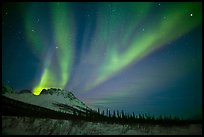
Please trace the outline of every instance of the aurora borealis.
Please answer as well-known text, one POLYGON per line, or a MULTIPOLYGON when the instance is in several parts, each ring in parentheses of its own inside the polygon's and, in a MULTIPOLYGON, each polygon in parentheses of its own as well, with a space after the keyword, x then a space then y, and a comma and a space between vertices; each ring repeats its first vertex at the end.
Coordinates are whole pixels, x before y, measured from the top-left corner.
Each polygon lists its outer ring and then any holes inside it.
POLYGON ((16 90, 31 89, 35 95, 39 95, 43 88, 52 88, 52 87, 70 90, 83 101, 89 105, 103 109, 123 109, 127 112, 158 114, 167 114, 178 115, 184 117, 194 117, 202 113, 202 35, 202 3, 196 2, 106 2, 52 2, 48 3, 42 2, 28 3, 3 3, 2 22, 2 81, 11 84, 16 90))

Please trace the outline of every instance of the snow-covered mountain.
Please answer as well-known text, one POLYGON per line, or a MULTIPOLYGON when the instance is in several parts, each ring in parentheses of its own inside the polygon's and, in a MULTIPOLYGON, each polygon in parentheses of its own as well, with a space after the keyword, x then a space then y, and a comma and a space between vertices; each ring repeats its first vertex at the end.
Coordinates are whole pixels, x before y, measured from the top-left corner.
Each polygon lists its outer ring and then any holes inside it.
POLYGON ((72 111, 76 110, 84 112, 88 109, 89 110, 93 110, 84 103, 75 97, 74 94, 68 91, 54 88, 51 88, 46 90, 44 88, 41 93, 41 94, 37 96, 32 93, 31 91, 27 90, 23 90, 18 93, 14 92, 8 92, 4 91, 2 95, 12 99, 20 101, 26 103, 30 104, 35 105, 53 110, 71 114, 75 113, 72 111))

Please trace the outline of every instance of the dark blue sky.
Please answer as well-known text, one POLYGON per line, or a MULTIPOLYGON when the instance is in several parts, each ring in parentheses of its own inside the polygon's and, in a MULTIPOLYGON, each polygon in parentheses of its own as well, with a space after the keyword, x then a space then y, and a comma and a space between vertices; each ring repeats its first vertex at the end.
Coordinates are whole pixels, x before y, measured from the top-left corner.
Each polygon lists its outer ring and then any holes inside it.
POLYGON ((39 2, 37 3, 4 3, 2 13, 2 79, 3 83, 10 84, 17 92, 23 89, 30 89, 36 94, 40 93, 41 89, 55 87, 70 90, 79 98, 90 106, 103 109, 110 108, 111 110, 122 109, 127 112, 172 115, 180 116, 185 118, 190 117, 201 116, 202 112, 202 26, 202 3, 149 3, 145 2, 121 3, 119 2, 99 3, 49 3, 39 2))

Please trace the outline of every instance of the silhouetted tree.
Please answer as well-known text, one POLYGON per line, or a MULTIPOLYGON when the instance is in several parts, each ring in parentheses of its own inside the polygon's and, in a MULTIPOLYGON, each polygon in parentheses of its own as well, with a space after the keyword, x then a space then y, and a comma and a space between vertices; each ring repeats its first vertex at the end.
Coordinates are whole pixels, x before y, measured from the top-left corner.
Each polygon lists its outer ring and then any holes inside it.
POLYGON ((120 118, 120 115, 118 109, 117 112, 117 118, 120 118))
POLYGON ((115 109, 113 112, 113 116, 111 117, 115 118, 116 116, 115 109))
POLYGON ((135 115, 133 111, 132 116, 132 118, 135 119, 135 115))
POLYGON ((125 117, 124 112, 122 109, 121 114, 122 119, 125 117))
POLYGON ((111 114, 109 109, 108 112, 108 117, 111 118, 111 114))
POLYGON ((97 112, 99 113, 97 114, 100 114, 100 110, 99 107, 97 112))
POLYGON ((102 112, 102 116, 104 116, 104 109, 102 112))

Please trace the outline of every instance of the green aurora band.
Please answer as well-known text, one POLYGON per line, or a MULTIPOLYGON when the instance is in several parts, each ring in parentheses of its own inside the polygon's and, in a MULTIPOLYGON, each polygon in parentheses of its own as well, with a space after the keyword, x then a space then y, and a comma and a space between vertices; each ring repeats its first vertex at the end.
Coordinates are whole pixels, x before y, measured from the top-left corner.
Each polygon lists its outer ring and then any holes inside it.
MULTIPOLYGON (((127 67, 132 63, 134 63, 140 60, 154 51, 162 46, 163 46, 169 42, 174 40, 187 33, 196 27, 201 24, 202 18, 202 13, 201 9, 202 9, 201 5, 198 3, 181 3, 173 5, 166 11, 164 12, 162 16, 164 16, 168 17, 168 21, 166 21, 161 18, 160 19, 160 24, 152 24, 151 28, 147 29, 144 34, 142 33, 134 39, 128 47, 128 49, 121 54, 119 51, 120 44, 114 47, 115 46, 109 45, 111 46, 110 50, 110 54, 108 55, 106 60, 102 66, 99 70, 97 77, 94 81, 94 82, 88 85, 87 85, 86 89, 87 91, 93 88, 107 80, 118 73, 119 71, 123 70, 127 67), (195 13, 194 14, 190 20, 189 18, 189 22, 182 22, 182 20, 187 20, 185 19, 190 17, 190 13, 195 13), (187 12, 185 11, 192 11, 189 13, 185 13, 187 12)), ((130 36, 132 34, 125 34, 130 36)), ((100 23, 98 26, 102 26, 100 23)), ((102 22, 102 19, 101 21, 98 22, 102 22)))
MULTIPOLYGON (((153 3, 144 3, 112 3, 112 10, 117 10, 116 14, 112 14, 106 6, 106 3, 100 3, 99 10, 102 13, 97 15, 97 25, 94 37, 97 41, 92 43, 90 51, 88 52, 89 56, 94 58, 102 49, 106 49, 107 52, 102 64, 96 69, 96 75, 93 75, 95 79, 90 82, 86 83, 84 90, 88 91, 103 83, 123 70, 133 63, 136 63, 156 50, 167 44, 167 43, 175 40, 189 32, 198 26, 202 23, 202 5, 199 3, 173 3, 169 4, 169 8, 164 10, 159 16, 155 22, 146 22, 151 24, 149 28, 145 27, 145 31, 139 33, 139 35, 132 36, 135 30, 146 18, 154 5, 153 3), (125 20, 126 13, 122 11, 130 12, 133 18, 129 21, 125 20), (118 40, 113 38, 114 34, 116 35, 118 31, 122 31, 122 35, 118 36, 118 40), (129 40, 130 37, 134 37, 133 40, 129 40), (121 46, 125 50, 120 51, 121 46), (110 23, 105 22, 110 19, 110 23), (181 21, 189 19, 186 22, 181 21), (136 15, 140 12, 140 16, 136 15), (193 16, 189 15, 193 12, 193 16), (167 19, 163 19, 164 15, 167 19), (116 32, 112 31, 116 30, 116 32)), ((69 7, 68 3, 49 3, 52 15, 54 38, 55 44, 58 48, 55 53, 59 64, 60 80, 56 78, 51 61, 51 57, 53 56, 54 52, 48 53, 44 63, 44 68, 39 83, 33 88, 33 92, 35 95, 39 95, 42 89, 53 87, 64 88, 69 81, 71 69, 73 63, 74 47, 74 43, 71 37, 75 34, 74 26, 71 9, 69 7)), ((31 16, 33 11, 28 13, 25 19, 25 27, 28 39, 32 44, 32 51, 35 53, 39 53, 35 56, 42 56, 44 50, 42 45, 47 44, 43 40, 47 38, 40 33, 34 34, 30 30, 30 25, 32 26, 31 16)))
MULTIPOLYGON (((57 77, 53 67, 54 67, 51 62, 51 59, 54 54, 54 52, 47 52, 47 58, 44 63, 44 68, 40 81, 37 86, 35 86, 33 90, 33 94, 38 95, 39 95, 42 90, 43 89, 47 89, 51 87, 62 88, 65 86, 69 79, 69 74, 72 63, 72 57, 73 52, 71 36, 70 37, 69 31, 71 34, 71 25, 72 27, 70 20, 69 21, 67 17, 71 17, 71 15, 67 15, 70 13, 68 9, 69 9, 67 3, 57 3, 59 4, 53 3, 49 3, 50 8, 52 12, 53 27, 54 33, 54 39, 56 50, 57 59, 59 63, 60 81, 57 77)), ((32 45, 33 50, 37 52, 38 54, 42 49, 43 45, 39 45, 39 43, 42 43, 42 39, 40 42, 40 36, 35 34, 35 35, 28 29, 31 24, 30 19, 33 16, 28 15, 26 21, 26 29, 27 35, 30 41, 33 42, 32 45)), ((42 50, 41 53, 43 53, 42 50)))
POLYGON ((58 56, 58 61, 60 66, 61 76, 61 80, 59 86, 63 88, 65 86, 69 79, 70 75, 70 69, 72 64, 73 58, 73 49, 75 49, 71 46, 73 45, 71 37, 71 24, 67 17, 68 15, 71 19, 71 16, 69 10, 67 10, 67 6, 65 4, 61 3, 60 6, 61 6, 59 9, 58 5, 54 4, 52 4, 52 9, 54 14, 53 18, 54 24, 53 22, 55 38, 56 45, 58 46, 57 54, 58 56))

